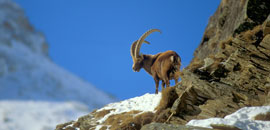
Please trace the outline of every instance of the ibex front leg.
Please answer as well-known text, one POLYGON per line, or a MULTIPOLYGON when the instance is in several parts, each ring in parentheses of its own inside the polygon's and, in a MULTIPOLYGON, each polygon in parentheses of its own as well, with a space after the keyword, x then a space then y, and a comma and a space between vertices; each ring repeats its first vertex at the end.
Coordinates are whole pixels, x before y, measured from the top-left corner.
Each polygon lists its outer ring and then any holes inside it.
POLYGON ((156 89, 155 94, 158 94, 159 81, 159 78, 155 77, 154 79, 155 81, 156 89))
POLYGON ((166 87, 170 87, 170 81, 168 80, 165 81, 166 87))

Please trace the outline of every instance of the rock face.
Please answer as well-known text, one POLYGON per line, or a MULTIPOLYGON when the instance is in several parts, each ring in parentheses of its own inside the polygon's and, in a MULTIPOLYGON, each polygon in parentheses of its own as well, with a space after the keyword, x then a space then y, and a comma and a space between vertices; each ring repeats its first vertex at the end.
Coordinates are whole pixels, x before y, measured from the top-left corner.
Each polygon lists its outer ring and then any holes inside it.
POLYGON ((230 37, 235 36, 240 33, 251 29, 256 26, 262 24, 268 16, 270 12, 270 4, 268 1, 264 0, 240 0, 236 1, 226 0, 222 0, 214 15, 210 17, 209 22, 207 26, 201 42, 199 46, 196 50, 194 54, 194 58, 202 60, 206 58, 208 55, 216 53, 221 51, 221 48, 217 47, 221 42, 229 38, 230 37))
POLYGON ((91 109, 101 107, 108 103, 115 101, 112 97, 96 88, 53 63, 48 56, 48 45, 43 34, 32 27, 24 14, 23 10, 16 4, 10 0, 0 0, 0 100, 27 100, 50 101, 60 102, 63 101, 77 101, 86 104, 91 109), (99 96, 99 99, 94 98, 99 96))
MULTIPOLYGON (((199 46, 194 53, 194 57, 189 66, 185 68, 182 72, 181 82, 176 85, 175 89, 170 91, 166 99, 162 99, 162 102, 167 102, 164 106, 158 107, 152 121, 162 123, 183 125, 192 119, 204 119, 212 117, 223 117, 234 112, 242 107, 251 106, 270 105, 270 57, 270 2, 266 0, 222 0, 216 12, 210 19, 201 42, 199 46), (176 92, 177 96, 170 97, 169 95, 175 95, 176 92)), ((173 129, 180 128, 184 126, 159 124, 155 123, 142 127, 149 130, 159 128, 173 129)))
POLYGON ((270 52, 269 48, 270 44, 270 35, 267 30, 269 22, 270 12, 270 3, 265 0, 247 0, 235 1, 223 0, 215 13, 210 19, 201 43, 194 54, 194 58, 188 67, 184 69, 181 83, 177 87, 179 97, 178 98, 170 109, 175 116, 188 121, 191 119, 202 119, 212 117, 223 117, 231 113, 244 106, 257 106, 269 103, 270 102, 265 100, 267 99, 270 86, 269 87, 270 65, 270 52))

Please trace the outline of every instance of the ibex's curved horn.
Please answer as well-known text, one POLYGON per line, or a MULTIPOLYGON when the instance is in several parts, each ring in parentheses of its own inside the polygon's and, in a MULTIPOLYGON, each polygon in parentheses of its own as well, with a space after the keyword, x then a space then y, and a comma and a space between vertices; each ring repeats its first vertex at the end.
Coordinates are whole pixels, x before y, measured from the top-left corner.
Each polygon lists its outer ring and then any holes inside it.
POLYGON ((153 32, 160 32, 160 33, 162 32, 158 29, 152 29, 148 31, 143 34, 138 41, 136 45, 135 52, 135 58, 139 57, 140 49, 143 42, 145 38, 153 32))
MULTIPOLYGON (((134 62, 136 58, 135 57, 135 51, 138 40, 137 40, 132 43, 130 51, 133 61, 134 62)), ((147 41, 146 41, 143 42, 149 44, 151 43, 147 41)))
POLYGON ((133 42, 131 46, 130 53, 132 57, 133 62, 134 62, 136 58, 135 57, 134 55, 136 44, 138 40, 137 40, 133 42))

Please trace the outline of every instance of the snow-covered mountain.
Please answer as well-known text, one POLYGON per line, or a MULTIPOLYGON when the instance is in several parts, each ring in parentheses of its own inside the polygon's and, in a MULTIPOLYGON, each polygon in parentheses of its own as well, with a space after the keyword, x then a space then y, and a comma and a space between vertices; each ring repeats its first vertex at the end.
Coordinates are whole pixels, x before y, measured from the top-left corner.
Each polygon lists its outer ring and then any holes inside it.
POLYGON ((84 81, 53 63, 48 56, 48 46, 42 33, 38 32, 30 25, 23 12, 18 5, 9 0, 1 0, 0 3, 0 71, 0 99, 25 100, 67 101, 76 101, 83 102, 91 108, 96 108, 113 101, 112 97, 96 88, 90 84, 84 81))
MULTIPOLYGON (((10 129, 3 126, 8 123, 6 121, 11 122, 15 120, 5 120, 10 118, 7 113, 14 113, 10 115, 18 113, 28 113, 30 110, 40 114, 36 114, 43 118, 50 109, 52 113, 57 113, 54 109, 55 107, 64 108, 61 110, 65 111, 64 107, 70 110, 68 117, 75 118, 72 116, 79 111, 85 113, 95 108, 99 108, 111 102, 115 101, 115 99, 109 95, 99 90, 90 84, 53 63, 48 56, 48 45, 44 36, 41 32, 36 31, 29 23, 29 22, 25 16, 23 10, 15 3, 10 0, 0 0, 0 106, 0 124, 1 128, 10 129), (77 109, 76 104, 81 104, 84 108, 77 109), (45 113, 41 108, 48 108, 45 113), (65 106, 74 105, 74 108, 65 106), (18 112, 11 112, 16 109, 18 112), (8 110, 9 106, 14 106, 9 109, 8 110)), ((51 114, 50 120, 54 121, 53 116, 57 114, 51 114)), ((23 120, 25 115, 21 115, 19 120, 23 120)), ((52 123, 57 125, 57 122, 52 123)))

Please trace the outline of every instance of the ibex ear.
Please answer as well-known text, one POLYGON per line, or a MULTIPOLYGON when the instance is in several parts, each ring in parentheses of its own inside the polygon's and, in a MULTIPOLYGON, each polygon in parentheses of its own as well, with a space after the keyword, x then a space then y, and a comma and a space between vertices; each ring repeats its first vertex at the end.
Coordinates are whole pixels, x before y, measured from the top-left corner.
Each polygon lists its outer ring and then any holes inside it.
POLYGON ((144 55, 143 57, 142 52, 139 56, 139 59, 142 60, 144 59, 144 55))
POLYGON ((174 60, 174 56, 171 56, 170 59, 172 63, 174 60))

